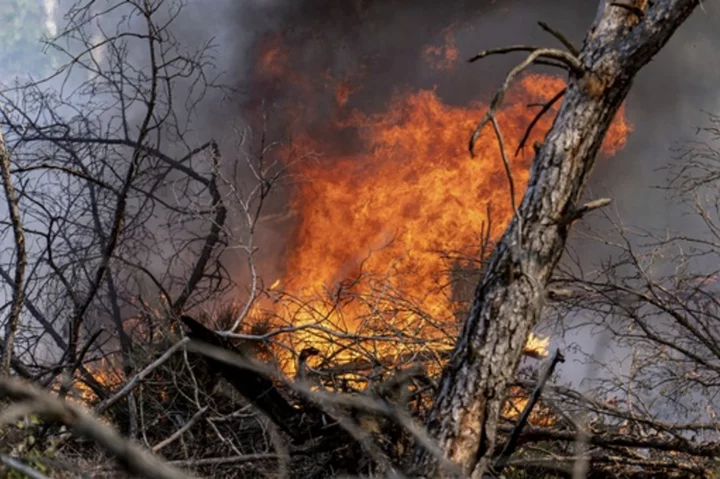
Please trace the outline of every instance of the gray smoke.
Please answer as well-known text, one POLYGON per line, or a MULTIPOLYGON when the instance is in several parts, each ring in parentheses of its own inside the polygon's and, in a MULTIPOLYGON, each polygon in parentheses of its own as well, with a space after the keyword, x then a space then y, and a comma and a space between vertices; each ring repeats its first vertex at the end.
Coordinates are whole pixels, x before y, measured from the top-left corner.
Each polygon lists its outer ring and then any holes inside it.
MULTIPOLYGON (((184 33, 201 38, 211 24, 220 46, 220 62, 238 93, 232 101, 213 105, 204 123, 215 135, 232 136, 227 127, 236 119, 249 120, 262 101, 277 106, 281 122, 283 105, 298 101, 299 92, 292 78, 265 84, 255 68, 263 43, 279 35, 290 49, 287 67, 321 83, 324 72, 335 78, 362 78, 362 89, 351 97, 348 106, 369 113, 382 110, 396 91, 432 88, 448 103, 460 105, 476 100, 488 100, 518 56, 491 58, 471 65, 462 61, 482 49, 511 44, 558 45, 556 40, 537 27, 537 21, 547 22, 579 46, 597 11, 597 2, 572 0, 532 1, 527 0, 438 2, 434 0, 408 1, 250 0, 235 2, 218 2, 216 9, 207 9, 204 1, 190 2, 194 20, 184 33), (452 28, 460 59, 453 72, 431 70, 422 55, 424 46, 443 45, 447 29, 452 28)), ((716 48, 720 35, 717 29, 718 7, 706 3, 676 35, 652 63, 639 74, 627 101, 627 116, 635 128, 626 147, 614 157, 599 159, 591 182, 589 196, 610 196, 623 222, 647 228, 696 228, 695 222, 684 218, 679 207, 654 187, 665 183, 665 173, 657 171, 671 160, 670 148, 692 137, 695 128, 704 121, 702 111, 716 112, 719 106, 716 92, 720 79, 720 64, 716 48)), ((264 232, 269 243, 263 246, 267 257, 276 257, 274 269, 281 268, 281 248, 291 232, 283 228, 264 232)), ((583 260, 590 265, 602 258, 606 251, 593 243, 573 237, 571 245, 583 253, 583 260)), ((570 338, 586 351, 593 352, 597 338, 585 331, 570 338)), ((315 115, 303 119, 310 127, 322 130, 328 109, 318 108, 315 115)), ((569 361, 564 368, 566 377, 583 377, 586 368, 569 361)), ((329 149, 337 142, 347 145, 351 139, 327 137, 329 149)), ((320 106, 325 99, 303 97, 301 101, 320 106)))

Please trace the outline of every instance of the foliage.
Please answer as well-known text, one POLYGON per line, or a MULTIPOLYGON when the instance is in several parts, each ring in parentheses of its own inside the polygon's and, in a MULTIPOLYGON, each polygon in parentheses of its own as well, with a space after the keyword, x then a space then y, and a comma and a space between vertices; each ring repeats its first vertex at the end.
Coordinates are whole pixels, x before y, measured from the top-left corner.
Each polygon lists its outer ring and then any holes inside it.
MULTIPOLYGON (((19 459, 24 463, 42 474, 48 475, 53 471, 43 459, 53 458, 55 454, 54 446, 38 440, 38 433, 44 423, 35 415, 30 415, 25 418, 6 428, 0 434, 2 441, 1 451, 19 459)), ((0 479, 23 479, 28 476, 11 468, 6 468, 0 472, 0 479)))

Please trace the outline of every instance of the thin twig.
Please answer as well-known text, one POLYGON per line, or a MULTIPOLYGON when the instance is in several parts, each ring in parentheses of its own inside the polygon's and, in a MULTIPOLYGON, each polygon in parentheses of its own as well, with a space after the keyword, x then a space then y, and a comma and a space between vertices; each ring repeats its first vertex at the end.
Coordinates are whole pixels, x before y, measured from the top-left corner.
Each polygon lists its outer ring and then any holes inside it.
POLYGON ((277 454, 271 453, 260 453, 256 454, 251 454, 236 456, 225 457, 207 458, 184 460, 169 461, 168 464, 183 467, 195 467, 211 465, 216 465, 233 464, 242 462, 246 462, 262 460, 275 460, 279 458, 277 454))
POLYGON ((27 255, 24 232, 19 205, 19 199, 14 187, 11 175, 11 159, 6 147, 4 135, 0 131, 0 170, 14 236, 16 252, 14 286, 12 296, 12 305, 8 323, 6 324, 5 337, 0 364, 0 374, 5 375, 10 374, 11 365, 14 349, 14 340, 20 321, 24 302, 25 276, 25 271, 27 264, 27 255))
POLYGON ((491 55, 504 54, 518 52, 532 52, 541 48, 527 45, 512 45, 510 46, 502 47, 493 49, 483 50, 479 52, 468 60, 466 60, 470 63, 474 62, 491 55))
MULTIPOLYGON (((521 219, 518 212, 515 193, 514 180, 509 162, 504 145, 504 141, 497 121, 494 115, 491 115, 491 122, 497 138, 501 156, 508 180, 509 184, 510 200, 514 215, 521 221, 521 219)), ((518 231, 522 231, 521 224, 518 231)))
POLYGON ((50 479, 49 477, 43 474, 13 457, 4 454, 0 454, 0 462, 1 462, 10 468, 23 474, 33 479, 50 479))
POLYGON ((126 395, 131 391, 150 373, 165 362, 179 349, 184 345, 189 342, 189 338, 186 337, 181 340, 168 349, 167 351, 152 363, 147 366, 139 373, 131 379, 117 392, 112 396, 98 405, 95 409, 95 414, 100 414, 126 395))
POLYGON ((530 52, 532 55, 537 53, 530 62, 534 62, 541 58, 557 61, 565 67, 577 73, 583 73, 583 66, 578 57, 570 53, 561 50, 544 48, 524 45, 516 45, 485 50, 479 52, 467 61, 471 63, 492 55, 504 54, 516 52, 530 52))
POLYGON ((487 113, 479 123, 472 135, 469 144, 469 151, 474 158, 474 146, 484 127, 494 115, 501 104, 508 89, 515 78, 518 75, 533 63, 537 59, 545 55, 555 55, 558 59, 562 58, 572 66, 573 70, 583 72, 583 66, 579 59, 573 56, 568 53, 553 49, 537 49, 532 52, 524 61, 514 67, 508 74, 503 84, 496 94, 491 103, 487 113))
POLYGON ((521 140, 518 145, 515 155, 517 156, 524 147, 532 131, 535 126, 539 121, 544 114, 551 109, 556 102, 565 94, 567 88, 562 88, 556 95, 543 105, 542 109, 541 109, 528 126, 521 140))
POLYGON ((170 436, 164 440, 152 447, 151 452, 156 453, 176 440, 193 425, 197 422, 204 413, 208 410, 208 406, 205 406, 199 410, 179 429, 170 436))
POLYGON ((189 479, 193 478, 182 471, 167 464, 146 450, 126 440, 113 429, 94 417, 78 406, 67 402, 27 382, 12 377, 1 377, 0 382, 0 396, 9 398, 16 401, 28 401, 34 405, 34 412, 46 420, 53 422, 58 422, 72 429, 75 433, 89 438, 113 455, 117 457, 120 463, 131 473, 150 478, 171 479, 189 479))
POLYGON ((520 435, 527 424, 533 409, 540 397, 547 381, 554 371, 558 363, 564 362, 564 357, 558 348, 553 355, 547 367, 541 376, 514 428, 503 450, 495 463, 493 469, 499 477, 507 464, 508 460, 512 455, 517 447, 520 435))
POLYGON ((563 44, 569 52, 579 58, 580 53, 578 49, 574 46, 570 40, 558 31, 550 27, 547 23, 538 20, 538 24, 542 29, 550 34, 563 44))

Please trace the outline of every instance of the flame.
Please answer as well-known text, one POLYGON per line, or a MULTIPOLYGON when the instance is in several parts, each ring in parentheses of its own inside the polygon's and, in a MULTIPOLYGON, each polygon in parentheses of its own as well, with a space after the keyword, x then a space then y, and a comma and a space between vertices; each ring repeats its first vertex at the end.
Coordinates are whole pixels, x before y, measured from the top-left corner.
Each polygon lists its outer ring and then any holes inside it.
MULTIPOLYGON (((286 261, 286 273, 281 280, 284 290, 300 301, 274 311, 287 324, 301 329, 295 334, 296 350, 312 346, 337 359, 352 360, 355 353, 306 326, 325 327, 356 334, 392 330, 427 339, 445 339, 448 349, 457 333, 456 313, 448 288, 451 274, 443 251, 455 251, 469 257, 477 255, 478 235, 490 224, 490 237, 497 239, 513 215, 507 179, 494 135, 489 130, 482 134, 476 146, 478 159, 469 158, 466 141, 487 107, 479 102, 465 107, 445 104, 434 90, 421 90, 397 96, 383 113, 366 114, 356 110, 333 126, 339 131, 356 131, 362 145, 358 152, 332 154, 313 162, 297 163, 294 173, 309 180, 298 182, 290 203, 299 220, 286 261), (413 305, 406 309, 368 303, 367 297, 382 304, 381 291, 392 291, 413 305), (364 299, 339 304, 318 300, 319 296, 342 287, 349 297, 364 299), (428 315, 443 327, 429 327, 420 319, 428 315)), ((506 107, 497 114, 509 153, 514 151, 537 110, 528 109, 527 103, 544 103, 565 85, 562 79, 530 74, 507 96, 506 107)), ((518 203, 529 177, 532 152, 525 150, 511 160, 518 203)), ((610 155, 622 147, 630 130, 621 112, 609 131, 602 150, 610 155)), ((307 133, 299 134, 285 153, 290 157, 292 151, 325 151, 324 143, 307 133)), ((529 336, 526 352, 537 357, 545 357, 549 339, 529 336)), ((552 124, 554 111, 539 121, 527 144, 541 139, 552 124)), ((375 346, 379 354, 393 354, 393 347, 387 344, 375 346)))
MULTIPOLYGON (((460 327, 452 283, 453 267, 471 267, 480 255, 480 235, 486 230, 490 239, 497 240, 514 214, 511 201, 521 201, 534 153, 530 147, 512 155, 539 109, 528 105, 544 104, 566 85, 561 78, 535 74, 523 77, 505 96, 505 106, 496 113, 510 161, 516 197, 510 199, 509 184, 494 132, 488 127, 476 142, 476 159, 469 158, 467 140, 488 107, 480 101, 461 106, 445 103, 435 90, 407 90, 396 95, 384 111, 369 113, 358 110, 319 115, 323 122, 322 135, 310 127, 292 132, 292 141, 280 154, 292 160, 291 171, 299 180, 291 194, 290 205, 297 219, 280 282, 290 301, 259 305, 252 313, 257 322, 273 315, 283 326, 297 329, 288 340, 296 351, 312 346, 334 361, 354 361, 364 354, 327 330, 366 337, 369 356, 386 358, 423 349, 435 351, 451 349, 460 327), (323 152, 323 156, 307 162, 295 160, 308 152, 323 152), (337 146, 328 138, 355 138, 347 145, 337 146), (397 342, 370 340, 377 336, 398 338, 397 342)), ((359 86, 348 77, 324 74, 325 82, 312 81, 290 67, 289 54, 277 37, 262 46, 257 69, 261 78, 283 79, 283 85, 310 93, 289 110, 287 118, 303 120, 305 114, 327 111, 312 103, 326 94, 341 109, 359 86)), ((434 68, 450 71, 459 57, 454 34, 448 29, 443 46, 431 45, 422 50, 425 59, 434 68)), ((611 155, 623 147, 631 130, 622 107, 611 125, 602 147, 603 154, 611 155)), ((539 119, 525 145, 541 141, 551 126, 559 104, 539 119)), ((546 357, 549 339, 530 335, 524 352, 535 357, 546 357)), ((287 356, 284 369, 294 373, 293 359, 287 356)))
MULTIPOLYGON (((396 98, 385 113, 368 115, 357 112, 340 127, 357 129, 364 143, 364 151, 353 155, 339 156, 303 165, 299 173, 310 180, 300 184, 292 199, 292 206, 301 219, 286 263, 289 275, 301 275, 301 280, 283 282, 297 291, 306 293, 333 286, 364 271, 384 275, 392 268, 390 283, 417 300, 433 316, 448 317, 452 310, 445 292, 438 291, 436 274, 446 268, 440 250, 460 251, 470 254, 480 231, 488 222, 486 206, 491 205, 495 226, 490 234, 496 239, 512 216, 507 180, 495 140, 489 131, 482 135, 477 146, 479 159, 470 159, 466 150, 467 138, 487 108, 478 103, 466 108, 444 104, 434 91, 420 91, 396 98)), ((526 108, 527 103, 545 101, 564 85, 560 79, 532 75, 524 79, 511 104, 497 115, 510 149, 515 147, 535 112, 526 108)), ((519 202, 528 178, 532 155, 526 151, 513 160, 513 175, 519 202)), ((613 125, 603 150, 612 154, 624 141, 629 126, 621 120, 613 125)), ((293 146, 322 151, 322 144, 307 136, 296 141, 293 146)), ((552 115, 540 121, 529 143, 540 138, 551 124, 552 115)))
POLYGON ((280 279, 279 278, 275 280, 268 289, 269 290, 271 291, 277 288, 281 283, 280 279))
MULTIPOLYGON (((99 360, 88 363, 84 365, 85 369, 95 380, 99 384, 105 387, 108 391, 112 391, 121 385, 124 380, 123 372, 119 366, 120 362, 116 358, 110 357, 106 357, 99 360)), ((76 370, 75 378, 71 392, 68 396, 68 400, 84 405, 90 404, 97 400, 97 396, 94 392, 86 383, 80 372, 76 370)), ((59 382, 54 388, 59 388, 59 382)))
MULTIPOLYGON (((529 402, 529 398, 525 390, 516 386, 510 388, 509 396, 503 407, 501 415, 508 420, 517 420, 529 402)), ((527 421, 532 425, 539 427, 548 427, 553 425, 557 422, 557 418, 553 411, 539 403, 536 403, 527 421)))
POLYGON ((429 45, 425 47, 423 51, 426 62, 434 69, 448 72, 452 72, 454 69, 459 57, 459 52, 455 40, 455 36, 452 31, 448 31, 445 35, 445 42, 442 46, 434 45, 429 45))
POLYGON ((266 78, 279 78, 284 76, 287 72, 285 66, 288 62, 289 52, 282 43, 282 37, 278 36, 273 36, 261 45, 258 65, 259 69, 266 78))
POLYGON ((358 88, 354 87, 349 80, 345 79, 338 82, 335 91, 335 99, 338 106, 342 108, 346 105, 351 95, 357 91, 358 91, 358 88))
POLYGON ((527 340, 524 350, 525 354, 535 357, 539 358, 543 358, 548 356, 548 349, 550 341, 550 337, 541 338, 536 336, 535 334, 531 332, 527 340))

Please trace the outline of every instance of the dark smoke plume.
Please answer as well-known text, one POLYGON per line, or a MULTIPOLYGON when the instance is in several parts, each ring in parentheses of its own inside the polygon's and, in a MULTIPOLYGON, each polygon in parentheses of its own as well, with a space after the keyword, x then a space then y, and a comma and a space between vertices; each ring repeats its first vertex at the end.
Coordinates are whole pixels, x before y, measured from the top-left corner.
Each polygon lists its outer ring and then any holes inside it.
MULTIPOLYGON (((359 87, 349 98, 346 110, 357 109, 366 114, 381 111, 397 92, 434 88, 445 102, 459 106, 475 100, 488 100, 518 56, 492 58, 470 65, 464 61, 479 50, 511 44, 560 46, 557 41, 538 27, 537 21, 544 21, 579 45, 597 10, 597 1, 558 0, 436 1, 366 0, 344 1, 318 0, 248 0, 229 3, 211 14, 219 26, 213 30, 221 47, 221 65, 239 94, 231 101, 215 105, 205 121, 207 128, 221 136, 234 118, 252 119, 260 108, 273 105, 278 138, 293 134, 282 109, 288 107, 309 106, 298 119, 304 128, 327 141, 327 148, 350 148, 353 143, 352 133, 327 129, 327 118, 335 114, 334 100, 324 87, 310 91, 300 87, 296 74, 308 79, 317 87, 329 77, 336 80, 348 79, 359 87), (458 60, 452 70, 432 69, 423 53, 427 46, 443 46, 450 31, 458 52, 458 60), (286 48, 281 65, 288 74, 268 79, 258 67, 262 54, 275 43, 286 48)), ((666 181, 657 171, 671 159, 670 146, 687 139, 703 120, 702 110, 716 112, 719 106, 715 89, 720 82, 720 70, 716 48, 720 33, 715 27, 719 10, 708 5, 684 26, 655 60, 640 73, 627 101, 627 114, 635 129, 625 149, 612 158, 599 161, 591 185, 592 192, 613 198, 625 222, 646 227, 680 227, 683 221, 677 208, 653 187, 666 181)), ((281 245, 287 248, 292 226, 288 224, 266 233, 265 255, 276 268, 282 268, 281 245)), ((573 240, 590 263, 604 254, 594 246, 573 240)), ((207 25, 198 21, 190 30, 195 35, 208 32, 207 25)), ((191 4, 201 14, 205 1, 191 4)), ((279 197, 277 208, 282 210, 284 198, 279 197)))

